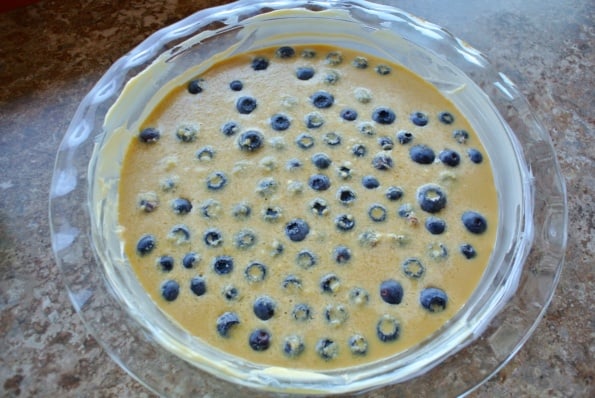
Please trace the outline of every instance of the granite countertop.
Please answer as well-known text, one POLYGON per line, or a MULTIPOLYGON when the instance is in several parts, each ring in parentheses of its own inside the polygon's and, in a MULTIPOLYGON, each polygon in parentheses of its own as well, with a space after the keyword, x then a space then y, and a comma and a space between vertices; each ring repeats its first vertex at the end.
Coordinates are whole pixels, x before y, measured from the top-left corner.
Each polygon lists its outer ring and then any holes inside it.
MULTIPOLYGON (((96 396, 147 397, 154 395, 117 366, 87 332, 69 300, 52 252, 48 216, 48 195, 56 151, 79 102, 112 63, 154 31, 203 8, 224 2, 201 0, 152 0, 123 2, 110 0, 63 0, 42 2, 0 14, 0 281, 0 395, 8 397, 47 396, 76 397, 96 396)), ((497 68, 514 80, 551 135, 567 185, 570 221, 566 264, 552 302, 543 319, 528 342, 498 374, 472 394, 476 397, 507 397, 530 396, 580 397, 595 396, 595 372, 591 362, 595 356, 595 288, 594 284, 595 100, 595 3, 590 0, 529 0, 475 1, 404 0, 388 2, 445 27, 488 55, 497 68)))

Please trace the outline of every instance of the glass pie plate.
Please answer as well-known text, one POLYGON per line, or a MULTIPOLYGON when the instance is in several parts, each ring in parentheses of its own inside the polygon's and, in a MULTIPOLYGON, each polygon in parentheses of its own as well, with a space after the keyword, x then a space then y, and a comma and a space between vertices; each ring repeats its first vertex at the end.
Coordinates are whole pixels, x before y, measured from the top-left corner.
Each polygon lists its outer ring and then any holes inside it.
POLYGON ((508 78, 492 68, 484 55, 441 28, 398 9, 361 1, 328 2, 316 1, 241 1, 224 6, 203 10, 157 32, 115 63, 81 102, 58 151, 50 194, 50 213, 53 249, 73 304, 91 334, 123 369, 159 396, 227 396, 258 391, 260 396, 360 393, 380 388, 392 396, 463 396, 482 384, 510 360, 533 332, 552 298, 563 265, 567 232, 566 191, 549 136, 530 111, 527 102, 508 78), (374 363, 331 371, 297 371, 249 363, 208 347, 167 320, 142 290, 120 249, 116 234, 118 169, 126 148, 106 148, 119 126, 136 130, 147 103, 163 85, 198 64, 206 64, 218 54, 300 43, 331 44, 364 51, 403 65, 433 84, 464 113, 480 136, 492 162, 501 207, 496 248, 480 284, 463 310, 428 340, 405 352, 374 363), (128 82, 145 70, 151 70, 151 80, 124 90, 128 82), (122 97, 128 106, 109 110, 122 97))

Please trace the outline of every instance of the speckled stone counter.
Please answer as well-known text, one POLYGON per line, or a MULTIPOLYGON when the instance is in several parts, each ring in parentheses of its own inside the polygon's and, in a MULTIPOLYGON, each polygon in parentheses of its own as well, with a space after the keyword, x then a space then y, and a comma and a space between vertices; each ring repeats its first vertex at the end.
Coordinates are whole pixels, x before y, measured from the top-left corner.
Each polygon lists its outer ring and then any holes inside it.
MULTIPOLYGON (((224 2, 183 0, 116 1, 112 0, 62 0, 41 2, 0 15, 0 396, 121 397, 148 397, 153 395, 116 365, 88 333, 70 302, 52 254, 48 218, 48 194, 56 150, 81 99, 113 62, 154 31, 203 8, 224 2)), ((550 308, 528 342, 502 371, 472 394, 476 397, 516 397, 525 396, 584 397, 595 396, 595 373, 592 363, 595 353, 595 281, 594 265, 595 119, 595 4, 590 0, 535 0, 471 1, 405 0, 388 2, 443 26, 485 53, 497 67, 515 81, 551 135, 567 185, 570 221, 566 264, 550 308)))

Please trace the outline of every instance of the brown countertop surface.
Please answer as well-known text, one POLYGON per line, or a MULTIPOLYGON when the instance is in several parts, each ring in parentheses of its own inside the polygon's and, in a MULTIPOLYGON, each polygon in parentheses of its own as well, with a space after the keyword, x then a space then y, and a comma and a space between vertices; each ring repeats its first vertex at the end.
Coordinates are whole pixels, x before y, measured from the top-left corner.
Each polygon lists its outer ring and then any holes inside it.
MULTIPOLYGON (((52 253, 48 215, 48 195, 56 151, 79 102, 111 64, 154 31, 203 8, 225 2, 198 0, 62 0, 44 1, 0 15, 0 396, 121 397, 149 397, 153 394, 118 367, 88 333, 71 304, 52 253)), ((569 238, 565 267, 550 308, 530 339, 504 369, 471 395, 475 397, 582 397, 595 396, 595 372, 592 364, 595 357, 594 213, 595 171, 595 3, 591 0, 528 0, 474 1, 405 0, 388 2, 445 27, 486 54, 497 67, 515 82, 551 135, 567 185, 569 210, 569 238)))

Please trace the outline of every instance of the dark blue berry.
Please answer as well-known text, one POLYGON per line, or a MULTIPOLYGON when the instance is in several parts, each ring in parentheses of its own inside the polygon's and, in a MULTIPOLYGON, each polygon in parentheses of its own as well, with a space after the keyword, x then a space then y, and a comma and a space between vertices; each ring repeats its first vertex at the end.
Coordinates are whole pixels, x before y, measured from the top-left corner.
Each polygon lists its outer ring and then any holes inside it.
POLYGON ((403 288, 401 284, 397 281, 393 279, 389 279, 382 282, 380 286, 379 292, 382 300, 389 304, 400 304, 402 300, 403 296, 403 288))
POLYGON ((239 249, 243 250, 248 249, 252 247, 256 244, 257 238, 255 234, 252 230, 247 229, 243 229, 238 232, 234 237, 234 245, 239 249))
POLYGON ((309 305, 302 303, 298 303, 300 304, 295 305, 292 312, 292 315, 295 320, 303 322, 308 320, 312 318, 312 311, 309 305))
POLYGON ((260 319, 265 321, 273 317, 275 312, 276 305, 274 301, 270 297, 266 296, 260 296, 254 301, 253 308, 254 314, 260 319))
POLYGON ((340 144, 342 140, 342 139, 341 135, 335 132, 328 132, 323 135, 323 140, 327 145, 332 146, 336 146, 340 144))
POLYGON ((365 57, 361 56, 356 56, 352 62, 353 66, 358 69, 366 69, 368 66, 368 61, 365 57))
POLYGON ((175 133, 177 139, 182 142, 186 143, 191 142, 195 140, 198 133, 198 129, 191 125, 184 124, 177 127, 175 133))
POLYGON ((446 230, 446 222, 442 219, 441 219, 437 217, 431 216, 426 219, 425 224, 426 229, 432 234, 436 235, 441 234, 446 230))
POLYGON ((217 274, 222 275, 229 274, 233 269, 234 265, 233 258, 229 256, 218 256, 213 259, 212 265, 214 270, 217 274))
POLYGON ((319 91, 315 93, 310 97, 311 100, 313 105, 317 108, 322 108, 320 109, 328 108, 332 106, 334 101, 334 97, 329 93, 325 91, 319 91))
POLYGON ((236 91, 241 91, 243 88, 243 83, 239 80, 234 80, 230 82, 229 86, 231 90, 236 91))
POLYGON ((467 154, 468 152, 469 159, 474 163, 478 164, 482 163, 483 159, 483 156, 481 152, 476 149, 468 149, 467 154))
POLYGON ((435 159, 435 154, 433 150, 427 146, 423 145, 418 145, 411 147, 410 152, 410 158, 415 162, 421 164, 432 164, 435 159))
POLYGON ((215 152, 212 146, 205 146, 196 151, 196 155, 197 159, 201 161, 208 161, 212 160, 215 155, 215 152))
POLYGON ((152 235, 145 235, 141 237, 137 243, 136 249, 138 254, 142 256, 144 256, 152 252, 156 245, 156 240, 154 236, 152 235))
POLYGON ((289 117, 283 114, 276 114, 271 117, 270 124, 272 128, 273 129, 277 131, 282 131, 287 130, 290 126, 291 123, 289 117))
POLYGON ((426 184, 418 188, 417 193, 417 199, 420 206, 424 211, 431 213, 437 213, 445 207, 447 203, 447 198, 445 193, 441 187, 437 185, 433 184, 426 184))
POLYGON ((476 257, 477 253, 473 246, 470 244, 461 244, 460 249, 461 253, 468 259, 472 259, 472 258, 476 257))
POLYGON ((201 79, 193 79, 189 83, 188 82, 187 89, 190 94, 198 94, 202 92, 203 90, 202 84, 203 80, 201 79))
POLYGON ((328 210, 328 206, 325 200, 320 198, 316 198, 311 202, 310 206, 313 213, 319 216, 326 214, 328 210))
POLYGON ((138 136, 140 141, 146 143, 153 143, 157 142, 160 138, 160 133, 158 129, 150 127, 149 127, 140 131, 139 136, 138 136))
POLYGON ((223 172, 217 171, 209 174, 206 179, 206 184, 208 189, 211 190, 219 190, 223 188, 227 183, 227 177, 223 172))
POLYGON ((264 137, 262 133, 256 130, 249 130, 242 133, 239 137, 238 141, 238 145, 241 150, 251 152, 255 151, 259 149, 263 146, 264 142, 264 137))
POLYGON ((383 205, 379 204, 373 204, 369 207, 368 211, 368 215, 372 221, 378 222, 382 222, 386 220, 387 212, 386 208, 383 205))
POLYGON ((302 162, 298 159, 294 158, 293 159, 289 159, 286 164, 286 169, 290 171, 293 171, 300 168, 302 166, 302 162))
POLYGON ((233 207, 232 212, 233 217, 237 218, 238 219, 247 219, 251 214, 251 207, 246 203, 239 203, 233 207))
POLYGON ((404 130, 402 130, 397 133, 397 138, 398 142, 402 145, 406 145, 412 141, 414 137, 412 133, 408 131, 404 130))
POLYGON ((303 81, 311 79, 314 76, 315 72, 314 68, 310 67, 298 67, 296 70, 296 76, 299 80, 303 80, 303 81))
POLYGON ((400 199, 401 199, 404 194, 402 188, 393 186, 389 186, 391 187, 388 187, 385 193, 385 197, 389 200, 392 201, 396 201, 400 199))
POLYGON ((473 211, 467 211, 463 213, 461 220, 468 231, 474 234, 481 234, 485 232, 487 228, 487 221, 484 216, 483 216, 477 212, 473 211))
POLYGON ((267 198, 272 196, 278 189, 279 184, 274 178, 270 177, 266 177, 257 182, 256 192, 260 194, 263 197, 267 198))
POLYGON ((424 275, 425 271, 425 267, 422 263, 418 258, 407 258, 402 264, 402 268, 403 272, 408 278, 415 279, 419 279, 424 275))
POLYGON ((168 272, 172 270, 174 266, 174 261, 173 257, 166 255, 162 256, 160 256, 157 260, 157 264, 159 267, 161 271, 168 272))
POLYGON ((257 102, 255 98, 248 96, 243 96, 237 99, 236 106, 237 111, 241 114, 249 114, 257 108, 257 102))
POLYGON ((413 208, 411 204, 409 203, 404 203, 399 207, 398 212, 397 212, 399 216, 403 218, 407 218, 411 216, 413 213, 413 208))
POLYGON ((353 355, 361 356, 366 355, 368 350, 368 343, 367 339, 363 336, 359 334, 355 334, 350 337, 348 342, 351 351, 353 355))
POLYGON ((312 267, 316 265, 317 261, 317 258, 314 253, 307 249, 302 249, 296 256, 296 264, 300 267, 304 269, 307 269, 312 267))
POLYGON ((263 219, 268 222, 275 222, 279 220, 281 218, 282 214, 282 210, 280 207, 276 206, 273 207, 269 206, 263 210, 263 219))
POLYGON ((366 155, 367 151, 366 147, 364 145, 360 144, 357 144, 352 147, 352 152, 354 156, 359 157, 363 157, 366 155))
POLYGON ((319 356, 323 359, 328 361, 334 359, 338 354, 339 348, 336 342, 331 339, 327 338, 321 338, 317 343, 315 349, 319 356))
POLYGON ((237 288, 235 286, 231 285, 227 285, 222 289, 222 293, 225 298, 226 299, 230 301, 236 300, 239 296, 239 292, 237 288))
POLYGON ((310 134, 304 133, 298 136, 295 141, 299 148, 303 149, 307 149, 311 148, 314 144, 314 139, 310 134))
POLYGON ((319 169, 326 169, 331 165, 332 161, 330 157, 327 154, 323 153, 317 153, 313 155, 311 159, 313 164, 319 169))
POLYGON ((302 282, 300 278, 294 275, 288 275, 283 281, 281 286, 285 289, 301 289, 302 287, 302 282))
POLYGON ((357 111, 355 109, 349 108, 345 108, 340 111, 340 117, 345 120, 348 121, 353 121, 357 119, 358 115, 357 111))
POLYGON ((460 161, 460 155, 455 151, 448 149, 444 149, 446 150, 441 151, 439 155, 439 157, 440 161, 446 165, 453 167, 455 167, 459 165, 460 161))
POLYGON ((270 332, 264 329, 256 329, 250 334, 249 339, 249 344, 252 349, 256 351, 264 351, 268 349, 270 345, 271 341, 271 337, 270 332))
POLYGON ((378 138, 378 143, 381 149, 384 150, 389 150, 393 149, 394 144, 391 138, 386 136, 383 136, 378 138))
POLYGON ((283 351, 288 357, 293 358, 297 357, 304 351, 305 347, 303 340, 300 336, 295 335, 291 335, 286 337, 283 345, 283 351))
POLYGON ((193 206, 189 200, 184 198, 177 198, 172 201, 172 208, 175 214, 185 214, 189 213, 192 209, 193 206))
POLYGON ((351 255, 351 250, 345 246, 340 245, 336 247, 333 252, 333 257, 336 263, 340 264, 344 264, 350 261, 352 254, 351 255))
POLYGON ((389 66, 385 65, 378 65, 377 67, 376 65, 375 71, 380 75, 387 75, 391 73, 391 69, 389 66))
POLYGON ((189 269, 193 268, 200 260, 200 258, 197 254, 193 252, 189 252, 184 256, 182 260, 182 264, 184 268, 189 269))
POLYGON ((210 247, 217 247, 222 245, 223 243, 223 239, 222 234, 218 229, 214 228, 210 228, 205 231, 203 239, 205 244, 210 247))
POLYGON ((419 112, 414 112, 410 115, 410 119, 413 124, 417 126, 421 126, 422 127, 428 124, 428 117, 425 113, 421 112, 417 111, 419 112))
POLYGON ((227 122, 221 127, 221 131, 224 135, 229 136, 235 135, 238 131, 239 132, 240 128, 239 124, 233 121, 229 121, 231 122, 227 122))
POLYGON ((332 294, 337 292, 340 286, 340 278, 336 275, 331 273, 323 276, 320 281, 320 287, 323 293, 332 294))
POLYGON ((377 337, 383 342, 389 342, 394 341, 398 339, 400 334, 400 324, 396 319, 389 315, 383 315, 378 322, 376 326, 377 337))
POLYGON ((356 199, 356 195, 354 191, 351 188, 347 187, 341 187, 337 192, 336 196, 339 201, 344 204, 347 205, 351 204, 356 199))
POLYGON ((469 138, 469 133, 465 130, 456 130, 454 131, 453 132, 453 137, 457 142, 461 144, 465 144, 469 138))
POLYGON ((422 307, 432 313, 437 312, 441 312, 446 308, 448 300, 446 293, 442 290, 437 288, 430 287, 422 290, 420 294, 420 303, 422 307))
POLYGON ((373 110, 372 119, 376 122, 380 124, 384 124, 386 125, 391 124, 395 121, 396 117, 395 113, 390 108, 384 107, 379 107, 373 110))
POLYGON ((439 121, 445 124, 449 125, 453 123, 454 121, 454 116, 449 112, 446 111, 439 113, 438 117, 439 121))
POLYGON ((161 286, 161 291, 162 297, 166 300, 171 302, 172 301, 176 300, 179 294, 179 283, 173 280, 166 280, 161 286))
POLYGON ((365 188, 369 189, 373 189, 377 188, 381 185, 380 184, 379 180, 375 177, 371 175, 367 175, 362 178, 362 184, 365 188))
POLYGON ((231 328, 240 323, 240 320, 237 314, 232 312, 226 312, 220 316, 219 316, 216 322, 216 328, 218 333, 223 337, 228 337, 231 328))
POLYGON ((304 240, 310 231, 309 226, 303 219, 296 218, 288 222, 285 227, 285 234, 291 241, 295 242, 299 242, 304 240))
POLYGON ((192 278, 190 282, 190 288, 193 293, 198 296, 201 296, 205 294, 207 289, 205 280, 202 276, 198 276, 193 278, 192 278))
POLYGON ((324 191, 328 189, 330 187, 331 183, 329 178, 325 175, 319 174, 315 174, 310 177, 308 181, 309 186, 314 190, 319 191, 324 191))
POLYGON ((256 71, 266 70, 267 69, 269 65, 269 61, 268 59, 264 57, 258 56, 253 59, 251 63, 252 68, 256 71))
POLYGON ((355 220, 354 219, 351 215, 347 214, 341 214, 335 218, 335 224, 338 229, 342 231, 348 231, 354 228, 355 224, 355 220))
POLYGON ((377 153, 372 160, 372 164, 375 169, 384 171, 392 168, 394 164, 392 157, 387 153, 377 153))
POLYGON ((293 47, 287 46, 281 46, 283 47, 279 47, 275 52, 275 55, 279 58, 283 58, 283 59, 287 58, 291 58, 295 56, 295 51, 293 47))

